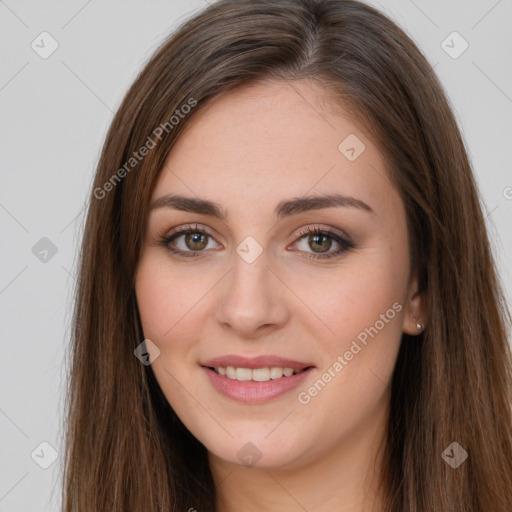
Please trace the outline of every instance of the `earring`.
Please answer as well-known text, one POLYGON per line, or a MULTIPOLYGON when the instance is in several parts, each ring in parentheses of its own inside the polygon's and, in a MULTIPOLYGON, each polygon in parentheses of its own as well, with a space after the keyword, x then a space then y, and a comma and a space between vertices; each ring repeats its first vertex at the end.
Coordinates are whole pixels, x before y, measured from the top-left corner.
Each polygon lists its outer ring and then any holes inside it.
POLYGON ((416 322, 416 327, 420 333, 423 330, 424 326, 423 324, 417 321, 416 317, 413 317, 413 321, 416 322))

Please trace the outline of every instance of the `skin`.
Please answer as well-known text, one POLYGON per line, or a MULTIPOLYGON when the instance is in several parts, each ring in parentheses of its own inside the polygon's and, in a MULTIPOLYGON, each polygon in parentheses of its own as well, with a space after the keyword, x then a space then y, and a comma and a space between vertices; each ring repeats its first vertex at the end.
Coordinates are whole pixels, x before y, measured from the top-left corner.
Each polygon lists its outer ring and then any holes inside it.
POLYGON ((153 200, 172 193, 216 201, 228 214, 226 220, 164 207, 150 211, 146 241, 136 276, 136 294, 145 337, 153 341, 161 351, 151 367, 168 401, 189 430, 208 450, 211 470, 217 486, 216 511, 311 510, 357 512, 378 509, 378 466, 390 395, 390 384, 402 333, 418 334, 415 319, 425 318, 414 277, 409 281, 410 264, 404 203, 387 178, 384 159, 362 127, 355 124, 317 82, 302 80, 293 82, 272 81, 240 87, 215 98, 205 110, 196 113, 167 158, 156 185, 153 200), (279 397, 257 404, 241 403, 220 395, 211 385, 199 363, 224 354, 258 355, 271 354, 311 363, 316 367, 303 385, 279 397), (306 405, 298 401, 299 392, 308 390, 351 346, 353 340, 397 303, 402 307, 354 357, 306 405), (300 196, 337 193, 367 202, 374 213, 352 207, 332 207, 308 211, 277 220, 273 210, 280 201, 300 196), (355 247, 325 261, 306 258, 341 248, 333 237, 316 243, 298 231, 316 226, 350 236, 355 247), (173 230, 191 223, 207 230, 211 236, 186 243, 184 234, 170 244, 184 251, 203 250, 196 257, 178 257, 158 242, 173 230), (352 162, 337 147, 350 134, 355 134, 367 148, 352 162), (250 264, 237 254, 236 247, 250 235, 263 249, 259 257, 250 264), (262 455, 254 466, 245 466, 236 454, 250 441, 262 455))

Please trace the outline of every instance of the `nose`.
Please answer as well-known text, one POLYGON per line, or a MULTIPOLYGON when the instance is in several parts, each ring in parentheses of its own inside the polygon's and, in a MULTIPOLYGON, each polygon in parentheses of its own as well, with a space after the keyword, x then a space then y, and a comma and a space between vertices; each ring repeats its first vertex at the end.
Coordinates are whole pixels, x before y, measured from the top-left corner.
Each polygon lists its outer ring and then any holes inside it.
POLYGON ((216 319, 225 329, 229 329, 240 338, 255 338, 280 328, 287 322, 290 312, 286 300, 286 288, 282 281, 276 277, 276 271, 268 266, 265 250, 254 262, 248 263, 241 257, 235 254, 233 267, 226 277, 224 285, 219 291, 219 298, 216 319))

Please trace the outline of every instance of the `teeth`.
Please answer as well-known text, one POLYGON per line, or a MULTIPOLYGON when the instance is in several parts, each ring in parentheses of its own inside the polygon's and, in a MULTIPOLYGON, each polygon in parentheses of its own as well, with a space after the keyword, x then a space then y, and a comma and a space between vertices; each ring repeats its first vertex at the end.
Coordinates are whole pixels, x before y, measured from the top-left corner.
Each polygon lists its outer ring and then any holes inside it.
POLYGON ((283 370, 285 369, 278 367, 273 367, 275 368, 270 368, 269 372, 269 376, 271 379, 275 379, 280 378, 283 376, 283 370))
POLYGON ((252 371, 251 369, 243 368, 236 368, 236 380, 241 381, 247 381, 252 379, 252 371))
POLYGON ((244 368, 237 368, 230 366, 226 367, 215 367, 214 369, 216 373, 234 380, 243 381, 249 381, 251 380, 259 382, 264 382, 269 380, 282 378, 283 376, 288 377, 303 371, 304 370, 293 370, 292 368, 270 367, 254 369, 244 368))

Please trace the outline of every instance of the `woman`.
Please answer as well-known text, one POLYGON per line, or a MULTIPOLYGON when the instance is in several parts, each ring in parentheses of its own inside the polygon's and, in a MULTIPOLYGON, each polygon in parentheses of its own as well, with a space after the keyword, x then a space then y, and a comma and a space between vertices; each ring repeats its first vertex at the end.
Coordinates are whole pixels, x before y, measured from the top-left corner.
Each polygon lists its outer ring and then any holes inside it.
POLYGON ((202 511, 262 510, 429 511, 511 511, 512 504, 511 356, 506 334, 510 320, 493 261, 473 175, 457 124, 434 72, 411 40, 389 19, 369 6, 351 0, 219 1, 182 25, 157 51, 130 88, 111 125, 98 166, 84 234, 74 321, 64 496, 65 511, 131 510, 202 511))

